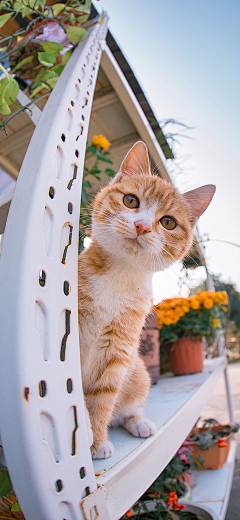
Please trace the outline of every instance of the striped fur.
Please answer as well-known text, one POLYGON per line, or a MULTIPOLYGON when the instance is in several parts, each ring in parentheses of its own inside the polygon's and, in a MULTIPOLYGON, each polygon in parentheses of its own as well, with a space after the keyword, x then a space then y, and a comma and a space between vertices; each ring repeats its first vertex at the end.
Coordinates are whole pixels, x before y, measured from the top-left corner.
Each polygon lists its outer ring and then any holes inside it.
MULTIPOLYGON (((114 449, 107 437, 107 425, 122 425, 135 436, 146 437, 155 433, 156 429, 152 422, 142 417, 142 413, 149 390, 150 383, 148 374, 138 353, 139 339, 143 324, 151 306, 151 287, 152 273, 165 268, 186 255, 192 243, 193 225, 196 219, 197 194, 195 189, 186 196, 179 194, 175 187, 157 176, 150 173, 147 150, 143 142, 138 142, 129 152, 124 160, 118 173, 111 183, 99 192, 94 202, 91 245, 79 255, 79 279, 78 286, 79 308, 79 328, 83 385, 86 403, 93 431, 92 458, 105 458, 111 455, 114 449), (131 210, 123 204, 123 197, 127 194, 135 195, 139 201, 139 207, 131 210), (178 224, 174 230, 166 230, 159 221, 165 215, 172 216, 178 224), (136 224, 139 220, 148 226, 148 230, 137 236, 136 224)), ((197 213, 203 212, 204 201, 197 213)), ((208 190, 205 199, 210 197, 208 190)))

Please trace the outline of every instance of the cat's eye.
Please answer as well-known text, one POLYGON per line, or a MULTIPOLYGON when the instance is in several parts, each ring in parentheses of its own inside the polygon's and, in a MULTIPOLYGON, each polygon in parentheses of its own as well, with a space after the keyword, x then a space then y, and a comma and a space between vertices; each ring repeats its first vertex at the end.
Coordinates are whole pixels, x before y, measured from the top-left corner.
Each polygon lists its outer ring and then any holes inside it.
POLYGON ((165 229, 169 230, 173 230, 177 225, 177 224, 174 218, 169 216, 163 216, 160 220, 160 222, 165 229))
POLYGON ((138 198, 134 195, 130 194, 126 194, 125 196, 124 194, 123 201, 124 205, 129 208, 134 209, 139 207, 139 202, 138 198))

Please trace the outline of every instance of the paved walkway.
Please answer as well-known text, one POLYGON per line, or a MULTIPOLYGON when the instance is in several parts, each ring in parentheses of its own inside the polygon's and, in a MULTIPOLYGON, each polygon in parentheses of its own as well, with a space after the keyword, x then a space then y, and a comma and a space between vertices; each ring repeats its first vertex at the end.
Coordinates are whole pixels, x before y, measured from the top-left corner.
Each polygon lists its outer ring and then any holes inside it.
MULTIPOLYGON (((229 422, 229 418, 226 395, 225 380, 223 375, 217 385, 207 405, 204 409, 201 415, 201 419, 208 418, 214 418, 223 424, 229 422)), ((231 494, 227 513, 226 520, 240 520, 240 432, 237 433, 237 459, 235 469, 231 494)), ((228 364, 228 372, 231 392, 234 411, 234 421, 240 423, 240 361, 228 364)))

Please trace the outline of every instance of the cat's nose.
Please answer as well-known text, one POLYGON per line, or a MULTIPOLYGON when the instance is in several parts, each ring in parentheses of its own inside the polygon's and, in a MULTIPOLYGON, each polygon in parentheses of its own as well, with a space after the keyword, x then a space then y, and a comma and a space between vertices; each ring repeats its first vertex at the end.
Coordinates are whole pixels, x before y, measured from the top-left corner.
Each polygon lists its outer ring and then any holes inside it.
POLYGON ((141 219, 142 220, 139 220, 134 223, 137 231, 137 236, 138 236, 151 231, 151 226, 145 221, 141 219))

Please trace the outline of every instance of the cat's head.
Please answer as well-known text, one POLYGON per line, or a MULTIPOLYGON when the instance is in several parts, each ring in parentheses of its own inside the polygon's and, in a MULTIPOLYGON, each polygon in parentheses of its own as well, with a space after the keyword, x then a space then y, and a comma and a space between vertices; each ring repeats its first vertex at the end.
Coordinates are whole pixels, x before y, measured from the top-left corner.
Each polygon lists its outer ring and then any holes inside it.
POLYGON ((94 204, 92 228, 94 237, 102 248, 112 257, 124 260, 137 267, 150 269, 152 272, 164 269, 177 260, 183 259, 191 248, 194 224, 209 204, 215 191, 215 186, 209 185, 182 194, 171 184, 156 175, 151 174, 150 169, 147 149, 145 144, 139 140, 129 151, 122 163, 119 171, 109 185, 101 190, 96 197, 94 204))

